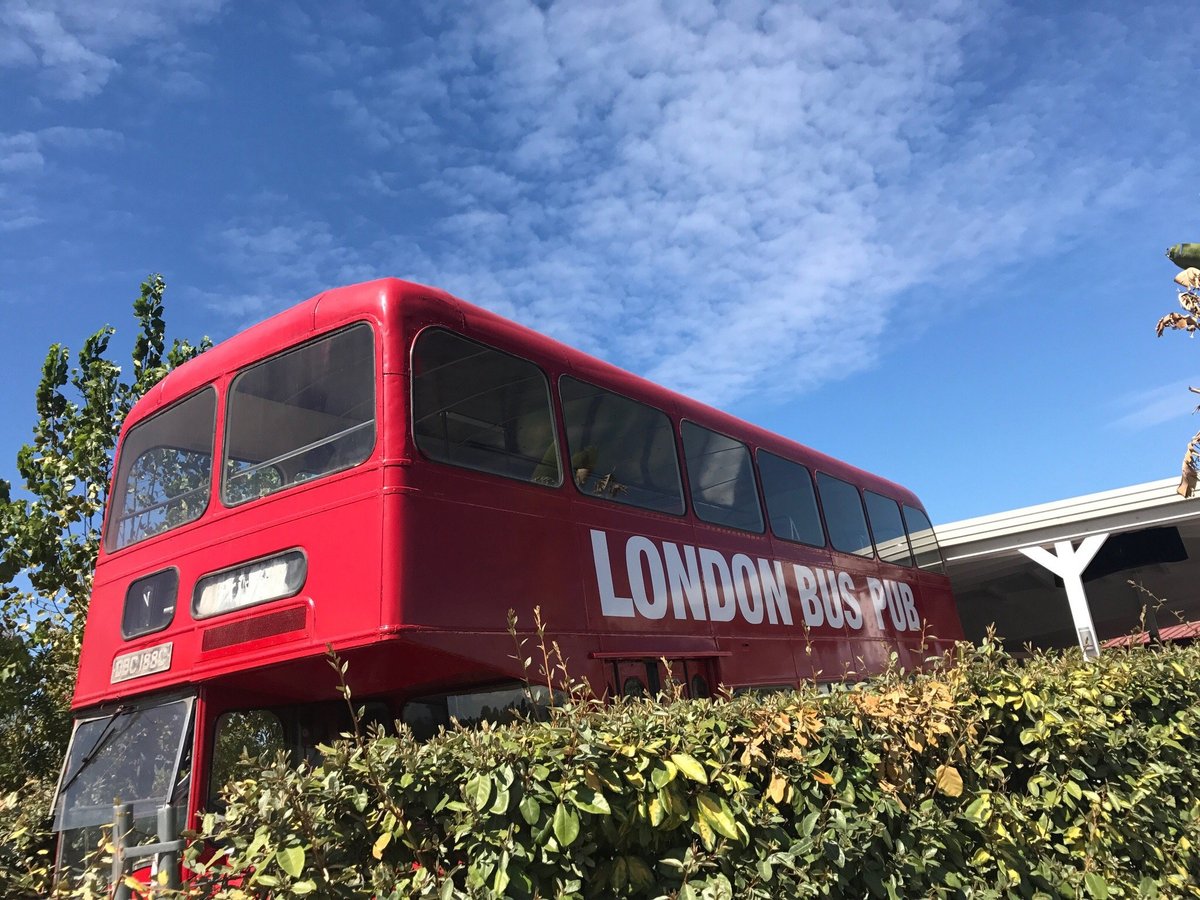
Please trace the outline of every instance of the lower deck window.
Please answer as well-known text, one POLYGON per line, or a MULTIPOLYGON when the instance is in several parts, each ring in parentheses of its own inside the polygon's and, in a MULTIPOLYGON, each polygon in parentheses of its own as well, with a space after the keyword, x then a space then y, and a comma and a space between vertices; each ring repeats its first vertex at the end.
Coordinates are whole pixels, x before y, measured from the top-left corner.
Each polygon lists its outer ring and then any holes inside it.
POLYGON ((440 729, 449 729, 456 723, 465 727, 475 727, 485 721, 496 724, 504 724, 528 718, 543 719, 549 708, 549 694, 545 686, 528 686, 520 684, 509 684, 493 688, 453 694, 445 694, 416 698, 405 704, 400 720, 410 727, 416 737, 423 740, 435 736, 440 729))
MULTIPOLYGON (((213 743, 208 793, 210 809, 221 809, 220 791, 226 783, 244 774, 241 759, 258 760, 284 754, 292 764, 320 762, 319 744, 328 744, 355 729, 344 701, 338 700, 295 706, 285 706, 232 711, 222 714, 217 721, 213 743)), ((376 700, 364 703, 359 725, 361 729, 389 728, 394 721, 387 703, 376 700)))

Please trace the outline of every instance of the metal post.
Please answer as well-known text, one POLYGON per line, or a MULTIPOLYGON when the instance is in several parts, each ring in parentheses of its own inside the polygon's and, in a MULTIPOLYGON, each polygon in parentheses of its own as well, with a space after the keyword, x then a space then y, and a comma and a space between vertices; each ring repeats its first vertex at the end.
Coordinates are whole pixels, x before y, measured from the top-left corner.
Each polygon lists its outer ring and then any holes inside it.
POLYGON ((114 820, 112 828, 112 884, 114 889, 113 900, 131 900, 131 890, 125 883, 126 867, 125 852, 125 840, 131 829, 132 817, 132 804, 122 804, 118 801, 114 806, 114 820))
POLYGON ((1086 660, 1099 656, 1099 644, 1082 580, 1083 572, 1108 537, 1107 533, 1087 536, 1076 549, 1070 541, 1056 541, 1054 554, 1039 546, 1022 547, 1018 550, 1027 557, 1058 575, 1063 581, 1079 644, 1086 660))
POLYGON ((178 889, 180 885, 180 859, 179 850, 175 849, 178 839, 176 828, 176 811, 169 805, 164 805, 157 811, 157 831, 158 841, 169 848, 157 855, 157 870, 160 876, 165 872, 165 879, 162 883, 169 889, 178 889))

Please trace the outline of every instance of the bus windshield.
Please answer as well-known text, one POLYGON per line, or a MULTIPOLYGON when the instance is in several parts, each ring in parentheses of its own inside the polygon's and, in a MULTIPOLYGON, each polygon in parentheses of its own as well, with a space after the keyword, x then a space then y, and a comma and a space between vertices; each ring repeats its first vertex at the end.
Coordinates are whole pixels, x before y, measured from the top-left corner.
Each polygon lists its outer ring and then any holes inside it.
POLYGON ((112 818, 114 797, 134 805, 134 816, 154 815, 159 807, 169 802, 181 777, 180 764, 191 719, 192 698, 185 698, 148 706, 121 706, 113 713, 77 722, 70 744, 54 809, 54 830, 62 831, 109 822, 112 818))
POLYGON ((112 821, 114 801, 133 804, 133 827, 147 837, 154 835, 157 810, 164 805, 176 805, 182 813, 186 801, 191 769, 190 739, 194 698, 186 697, 149 704, 119 706, 110 714, 77 720, 70 743, 53 809, 55 831, 61 833, 62 864, 68 867, 78 864, 103 836, 102 826, 112 821))

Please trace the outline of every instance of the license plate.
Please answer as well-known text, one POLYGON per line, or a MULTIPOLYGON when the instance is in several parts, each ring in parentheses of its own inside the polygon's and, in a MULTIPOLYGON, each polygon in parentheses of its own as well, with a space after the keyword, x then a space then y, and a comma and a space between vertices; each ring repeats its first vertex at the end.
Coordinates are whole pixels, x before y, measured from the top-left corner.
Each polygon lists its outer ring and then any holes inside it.
POLYGON ((117 656, 113 661, 110 683, 117 683, 169 670, 171 665, 173 641, 117 656))

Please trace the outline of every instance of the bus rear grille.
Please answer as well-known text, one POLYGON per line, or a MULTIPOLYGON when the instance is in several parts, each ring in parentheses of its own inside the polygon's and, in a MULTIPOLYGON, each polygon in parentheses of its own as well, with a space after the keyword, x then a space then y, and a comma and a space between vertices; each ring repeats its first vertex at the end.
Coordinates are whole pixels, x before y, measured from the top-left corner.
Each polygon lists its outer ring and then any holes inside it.
POLYGON ((299 606, 207 629, 203 634, 202 651, 209 651, 277 635, 304 630, 306 622, 306 607, 299 606))

